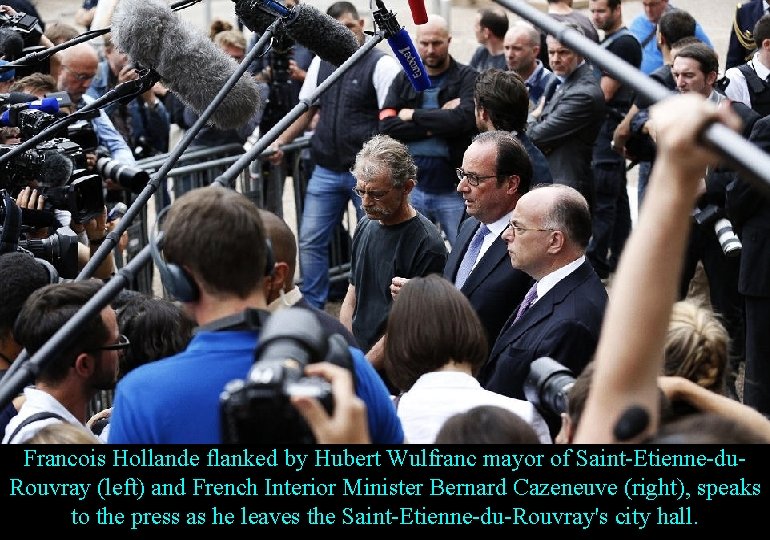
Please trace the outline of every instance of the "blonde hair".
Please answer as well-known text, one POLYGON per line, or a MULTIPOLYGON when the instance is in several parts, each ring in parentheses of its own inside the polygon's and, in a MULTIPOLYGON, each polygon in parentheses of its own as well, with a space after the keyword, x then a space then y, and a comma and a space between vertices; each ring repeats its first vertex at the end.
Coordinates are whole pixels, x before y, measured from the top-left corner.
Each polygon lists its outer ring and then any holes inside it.
POLYGON ((725 389, 725 374, 727 367, 729 344, 729 334, 716 314, 708 308, 700 306, 690 301, 680 301, 674 305, 666 339, 664 353, 664 375, 684 377, 709 390, 723 394, 725 389))
POLYGON ((101 441, 86 428, 67 423, 53 423, 45 426, 38 431, 24 442, 26 444, 101 444, 101 441))

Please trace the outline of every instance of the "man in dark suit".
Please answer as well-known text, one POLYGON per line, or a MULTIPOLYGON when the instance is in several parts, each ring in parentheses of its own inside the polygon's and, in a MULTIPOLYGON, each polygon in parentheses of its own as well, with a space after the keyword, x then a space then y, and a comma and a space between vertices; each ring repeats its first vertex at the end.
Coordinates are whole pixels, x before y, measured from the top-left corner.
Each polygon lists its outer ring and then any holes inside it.
MULTIPOLYGON (((767 330, 767 322, 770 317, 770 201, 764 192, 740 177, 727 187, 727 200, 728 212, 735 227, 739 229, 742 242, 738 283, 738 291, 743 297, 745 305, 745 376, 743 388, 743 402, 766 415, 770 415, 770 334, 767 330)), ((770 115, 754 123, 749 139, 766 152, 770 152, 770 115)))
MULTIPOLYGON (((587 202, 573 187, 554 184, 536 188, 521 197, 512 213, 510 225, 501 236, 507 244, 512 266, 529 274, 536 282, 519 307, 503 328, 493 347, 489 358, 477 377, 485 389, 520 399, 525 399, 524 386, 531 363, 539 357, 548 356, 570 369, 577 376, 592 358, 597 344, 608 294, 590 263, 584 258, 591 232, 591 220, 587 202)), ((559 418, 550 411, 542 411, 550 424, 559 418)))
MULTIPOLYGON (((500 236, 507 226, 511 213, 520 197, 529 190, 532 178, 532 166, 528 155, 521 143, 507 131, 487 131, 476 136, 464 154, 462 166, 458 171, 459 182, 456 190, 463 196, 468 216, 460 226, 455 247, 450 253, 443 272, 444 277, 453 283, 469 300, 479 316, 486 331, 488 342, 493 343, 503 325, 513 310, 521 301, 532 283, 532 279, 522 271, 512 268, 507 255, 506 243, 500 236)), ((395 296, 407 280, 398 276, 392 280, 391 293, 395 296)))
POLYGON ((572 186, 584 195, 589 204, 589 208, 593 208, 594 190, 593 172, 591 165, 593 148, 604 118, 605 108, 604 95, 591 67, 581 55, 563 45, 552 36, 548 36, 547 41, 551 68, 557 78, 546 88, 544 105, 541 113, 533 112, 537 119, 530 125, 527 134, 546 156, 555 182, 572 186))

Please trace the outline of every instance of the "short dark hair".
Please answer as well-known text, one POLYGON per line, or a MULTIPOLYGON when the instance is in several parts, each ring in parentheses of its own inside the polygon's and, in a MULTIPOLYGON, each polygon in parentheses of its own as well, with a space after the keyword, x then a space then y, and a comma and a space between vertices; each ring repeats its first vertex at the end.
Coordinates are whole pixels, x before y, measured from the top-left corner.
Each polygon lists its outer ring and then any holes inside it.
POLYGON ((519 177, 519 186, 517 191, 521 195, 530 190, 533 174, 533 169, 530 157, 523 145, 510 132, 498 130, 483 132, 475 136, 472 142, 495 144, 497 151, 497 160, 495 166, 499 186, 507 176, 515 175, 519 177))
POLYGON ((693 35, 682 38, 674 43, 671 47, 671 50, 677 50, 681 49, 686 46, 696 43, 702 43, 702 41, 696 36, 693 35))
POLYGON ((470 364, 476 372, 486 360, 488 352, 487 338, 479 317, 467 298, 450 282, 438 275, 433 274, 423 277, 412 278, 405 284, 393 303, 387 322, 385 349, 385 371, 392 383, 402 391, 408 391, 422 374, 435 371, 451 360, 470 364))
POLYGON ((338 19, 346 14, 350 14, 354 19, 359 19, 359 15, 357 9, 351 2, 347 1, 339 1, 332 4, 327 8, 326 13, 334 19, 338 19))
POLYGON ((765 14, 758 20, 754 27, 753 32, 754 41, 757 48, 761 48, 762 42, 766 39, 770 39, 770 14, 765 14))
POLYGON ((674 58, 682 57, 686 58, 690 58, 698 62, 701 70, 705 74, 713 73, 718 73, 719 67, 717 55, 714 50, 704 43, 700 42, 687 45, 678 50, 674 58))
MULTIPOLYGON (((14 326, 13 333, 19 344, 26 348, 29 354, 34 354, 86 304, 99 290, 103 284, 100 280, 92 279, 82 281, 50 284, 33 292, 24 304, 14 326)), ((64 379, 77 356, 85 351, 104 346, 110 337, 110 333, 101 316, 101 312, 93 316, 80 328, 80 332, 73 344, 58 352, 55 357, 45 364, 38 375, 38 379, 50 382, 57 382, 64 379)))
POLYGON ((0 338, 4 338, 10 335, 17 317, 28 297, 36 290, 43 287, 49 283, 49 278, 46 270, 31 254, 20 252, 13 252, 0 255, 0 303, 0 338))
POLYGON ((675 9, 664 13, 659 20, 658 27, 662 37, 669 46, 673 46, 678 41, 683 38, 695 35, 696 25, 695 19, 686 11, 675 9))
POLYGON ((503 39, 509 27, 509 20, 506 13, 498 9, 487 9, 489 8, 480 10, 480 19, 479 23, 482 28, 488 28, 498 39, 503 39))
POLYGON ((533 427, 512 411, 495 405, 481 405, 449 417, 440 428, 436 436, 435 444, 541 444, 538 436, 533 427))
POLYGON ((486 110, 495 129, 521 132, 525 130, 529 107, 529 94, 524 82, 516 72, 491 68, 480 72, 476 79, 474 89, 474 97, 477 108, 482 107, 486 110))
POLYGON ((590 209, 585 198, 579 191, 566 185, 554 184, 543 184, 535 187, 541 189, 557 189, 553 203, 545 219, 544 227, 561 230, 566 234, 569 239, 582 249, 587 248, 592 232, 592 223, 590 209))
POLYGON ((174 355, 184 350, 191 339, 195 323, 178 305, 169 300, 138 293, 130 297, 118 310, 118 324, 122 333, 128 337, 130 345, 120 360, 120 378, 137 366, 174 355))
POLYGON ((163 225, 165 233, 162 244, 162 251, 167 261, 189 269, 202 281, 204 290, 212 294, 226 293, 245 298, 256 290, 262 288, 266 258, 266 238, 257 206, 244 195, 226 187, 210 186, 192 190, 184 194, 172 204, 163 225))

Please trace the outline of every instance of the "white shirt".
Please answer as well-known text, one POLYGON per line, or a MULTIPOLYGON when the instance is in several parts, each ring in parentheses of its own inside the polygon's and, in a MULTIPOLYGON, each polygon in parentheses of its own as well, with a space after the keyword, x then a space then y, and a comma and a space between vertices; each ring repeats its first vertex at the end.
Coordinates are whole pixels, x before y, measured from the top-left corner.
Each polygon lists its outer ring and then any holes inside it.
POLYGON ((540 279, 537 283, 537 296, 533 304, 543 297, 547 292, 572 273, 586 261, 585 256, 582 256, 574 261, 554 271, 540 279))
MULTIPOLYGON (((729 79, 730 83, 725 90, 725 95, 731 100, 735 102, 740 102, 751 108, 750 94, 744 74, 736 67, 732 67, 726 71, 725 75, 729 79)), ((756 52, 751 59, 747 63, 755 72, 760 79, 766 80, 770 73, 770 69, 763 64, 759 58, 759 52, 756 52)))
POLYGON ((406 441, 415 444, 433 444, 440 428, 449 417, 480 405, 494 405, 511 411, 531 425, 542 443, 548 444, 552 442, 547 424, 532 403, 498 394, 482 388, 478 380, 466 373, 451 371, 437 371, 424 374, 417 380, 410 390, 402 394, 398 402, 397 413, 402 423, 406 441))
MULTIPOLYGON (((383 107, 386 98, 391 84, 396 75, 401 71, 401 67, 398 61, 392 56, 385 54, 378 60, 374 70, 372 83, 376 91, 379 109, 383 107)), ((299 95, 299 100, 308 99, 318 86, 318 76, 321 59, 316 55, 312 60, 306 73, 306 77, 301 88, 299 95)))
POLYGON ((508 225, 512 211, 510 212, 493 223, 486 224, 486 225, 490 232, 485 236, 480 249, 479 254, 473 266, 473 269, 483 257, 486 252, 494 242, 502 233, 508 225))
MULTIPOLYGON (((63 418, 66 422, 77 426, 84 427, 82 423, 59 402, 52 396, 46 392, 32 387, 26 387, 24 391, 25 401, 17 415, 12 418, 7 426, 1 444, 8 444, 8 437, 15 431, 17 426, 24 420, 35 414, 42 412, 52 412, 63 418)), ((60 419, 54 417, 33 422, 22 428, 10 444, 17 444, 22 443, 34 435, 45 426, 57 423, 62 423, 60 419)))

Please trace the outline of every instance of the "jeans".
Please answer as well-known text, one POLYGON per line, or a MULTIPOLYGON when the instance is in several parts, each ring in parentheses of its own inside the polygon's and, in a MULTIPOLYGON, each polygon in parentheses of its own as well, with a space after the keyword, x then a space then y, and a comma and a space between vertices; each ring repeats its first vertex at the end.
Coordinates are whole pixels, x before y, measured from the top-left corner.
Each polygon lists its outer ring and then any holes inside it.
POLYGON ((601 279, 607 278, 615 269, 620 252, 630 232, 630 212, 627 199, 625 162, 593 164, 593 168, 596 190, 596 196, 592 216, 592 235, 586 255, 601 279))
POLYGON ((652 167, 652 162, 646 161, 640 161, 638 164, 638 183, 637 187, 638 199, 638 207, 640 210, 646 190, 652 167))
POLYGON ((465 211, 465 205, 461 195, 455 191, 443 193, 426 193, 415 187, 410 194, 410 202, 415 209, 434 223, 438 222, 450 246, 454 245, 457 233, 465 211))
POLYGON ((302 282, 300 290, 309 303, 323 310, 329 291, 329 247, 334 229, 341 221, 350 200, 354 201, 358 220, 364 215, 359 200, 352 191, 357 182, 350 172, 335 172, 317 165, 314 169, 308 185, 305 197, 299 236, 299 257, 302 282))

